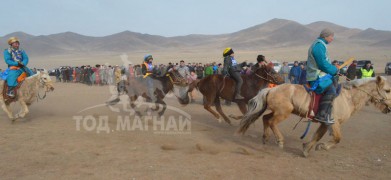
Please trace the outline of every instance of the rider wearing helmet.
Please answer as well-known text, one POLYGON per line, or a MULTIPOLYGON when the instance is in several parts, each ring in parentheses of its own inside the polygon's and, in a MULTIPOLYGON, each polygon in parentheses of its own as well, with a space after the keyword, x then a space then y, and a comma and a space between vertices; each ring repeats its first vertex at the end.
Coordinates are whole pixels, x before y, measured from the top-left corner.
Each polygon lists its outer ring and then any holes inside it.
POLYGON ((144 56, 144 62, 143 62, 141 71, 144 76, 142 77, 145 79, 147 87, 147 95, 152 99, 150 100, 155 101, 154 92, 154 86, 152 77, 150 77, 154 72, 153 59, 152 55, 148 55, 150 54, 144 56))
POLYGON ((223 53, 224 60, 223 75, 229 75, 236 81, 235 92, 235 99, 244 99, 243 95, 242 97, 241 94, 241 87, 243 83, 243 81, 241 77, 241 69, 238 64, 234 57, 234 52, 231 47, 230 49, 229 47, 225 49, 223 53))

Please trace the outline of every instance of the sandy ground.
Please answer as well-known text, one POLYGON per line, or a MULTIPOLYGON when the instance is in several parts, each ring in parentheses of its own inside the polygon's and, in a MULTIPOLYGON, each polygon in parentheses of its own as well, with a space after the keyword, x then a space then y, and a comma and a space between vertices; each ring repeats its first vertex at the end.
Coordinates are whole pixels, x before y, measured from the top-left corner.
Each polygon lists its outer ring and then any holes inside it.
MULTIPOLYGON (((300 119, 293 115, 279 126, 286 139, 285 147, 281 150, 274 142, 274 137, 265 145, 261 143, 262 128, 261 121, 257 121, 244 136, 233 136, 240 122, 233 120, 233 126, 216 121, 201 105, 201 96, 197 97, 197 102, 183 107, 172 96, 165 99, 170 107, 165 114, 165 131, 160 131, 161 125, 156 125, 156 130, 152 129, 155 121, 145 122, 143 118, 152 117, 147 114, 139 121, 120 105, 111 108, 101 105, 110 98, 110 89, 106 86, 87 86, 80 84, 55 83, 55 91, 49 94, 45 100, 39 101, 31 106, 28 116, 13 123, 5 117, 5 113, 0 110, 0 179, 389 179, 391 175, 391 126, 390 115, 382 114, 372 106, 365 107, 342 126, 343 139, 336 147, 328 151, 311 151, 309 158, 303 158, 301 152, 303 140, 298 139, 305 129, 306 123, 300 123, 295 131, 291 129, 300 119), (92 116, 99 125, 99 118, 107 118, 109 132, 96 130, 102 130, 94 127, 92 116), (190 114, 187 123, 187 129, 175 131, 179 126, 180 118, 190 114), (118 128, 118 118, 124 119, 129 116, 130 128, 118 128), (140 126, 136 126, 135 121, 144 123, 140 126), (75 117, 83 118, 79 122, 75 117), (118 108, 120 112, 114 112, 118 108)), ((239 114, 238 108, 234 104, 222 107, 227 114, 239 114)), ((316 128, 315 123, 305 141, 309 139, 316 128)), ((325 136, 321 141, 329 140, 330 136, 325 136)), ((17 110, 18 106, 14 104, 13 109, 17 110)))

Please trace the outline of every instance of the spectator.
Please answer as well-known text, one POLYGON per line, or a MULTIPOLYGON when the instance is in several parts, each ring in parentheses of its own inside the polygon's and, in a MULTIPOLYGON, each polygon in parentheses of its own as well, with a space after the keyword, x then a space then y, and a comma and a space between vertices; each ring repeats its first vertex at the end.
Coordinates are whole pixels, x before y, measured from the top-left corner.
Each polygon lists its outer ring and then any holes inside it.
POLYGON ((357 64, 357 60, 354 60, 350 66, 348 67, 346 76, 348 81, 353 80, 356 78, 356 72, 357 72, 356 68, 357 64))
POLYGON ((289 83, 290 82, 289 79, 290 67, 289 67, 287 62, 283 62, 283 65, 280 70, 279 73, 284 79, 285 83, 289 83))
POLYGON ((375 73, 373 67, 369 61, 367 61, 364 66, 359 70, 361 71, 358 71, 358 76, 357 74, 358 79, 365 78, 375 77, 375 73))
POLYGON ((295 60, 294 65, 291 69, 289 75, 290 82, 293 84, 299 84, 299 80, 301 72, 301 69, 298 63, 298 61, 296 61, 295 60))

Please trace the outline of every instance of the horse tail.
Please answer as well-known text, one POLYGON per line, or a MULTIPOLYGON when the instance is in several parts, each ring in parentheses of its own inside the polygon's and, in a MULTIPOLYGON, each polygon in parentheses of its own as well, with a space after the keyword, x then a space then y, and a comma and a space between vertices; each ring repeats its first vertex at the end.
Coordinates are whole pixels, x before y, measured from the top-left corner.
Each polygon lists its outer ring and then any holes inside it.
POLYGON ((244 134, 247 130, 249 126, 253 123, 266 111, 267 107, 267 96, 271 88, 266 88, 261 91, 253 98, 249 101, 248 105, 248 109, 247 113, 243 116, 243 118, 240 123, 240 127, 237 133, 242 134, 244 134))

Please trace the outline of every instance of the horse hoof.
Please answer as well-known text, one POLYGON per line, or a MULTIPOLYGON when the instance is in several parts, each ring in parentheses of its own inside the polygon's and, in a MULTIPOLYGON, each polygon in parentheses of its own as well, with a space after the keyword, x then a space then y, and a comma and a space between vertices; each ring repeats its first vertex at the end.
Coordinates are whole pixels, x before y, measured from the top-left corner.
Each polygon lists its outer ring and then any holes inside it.
POLYGON ((309 154, 308 151, 303 151, 303 156, 307 158, 309 154))
POLYGON ((280 149, 283 149, 284 145, 283 142, 279 142, 278 145, 280 149))
POLYGON ((323 143, 319 143, 321 144, 317 144, 315 149, 316 151, 323 150, 327 150, 325 144, 323 143))
POLYGON ((220 123, 222 123, 222 118, 218 117, 220 118, 217 118, 217 121, 220 123))

